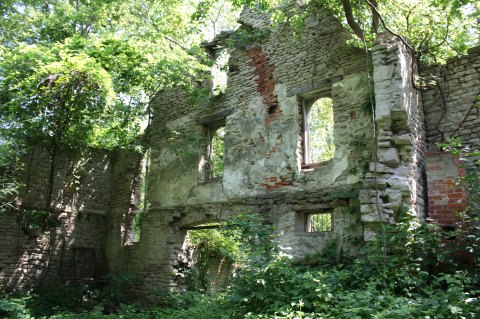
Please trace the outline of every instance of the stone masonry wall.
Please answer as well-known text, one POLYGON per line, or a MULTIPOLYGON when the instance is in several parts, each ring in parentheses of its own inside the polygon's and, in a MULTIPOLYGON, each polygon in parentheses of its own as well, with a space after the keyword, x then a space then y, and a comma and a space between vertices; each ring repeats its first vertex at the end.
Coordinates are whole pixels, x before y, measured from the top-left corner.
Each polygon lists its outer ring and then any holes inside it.
POLYGON ((453 137, 459 137, 463 142, 475 145, 480 143, 480 60, 480 47, 475 47, 468 50, 468 54, 449 59, 445 65, 439 66, 425 66, 422 71, 422 75, 427 79, 432 78, 436 80, 433 83, 422 95, 426 118, 426 125, 429 150, 433 151, 438 149, 436 143, 444 142, 453 137))
MULTIPOLYGON (((4 249, 0 249, 0 257, 2 261, 0 273, 0 281, 9 288, 20 289, 35 287, 41 284, 50 284, 56 282, 76 281, 97 275, 105 269, 105 262, 102 243, 105 233, 105 215, 108 208, 110 188, 109 176, 111 168, 107 154, 100 152, 86 152, 82 154, 75 154, 64 152, 59 155, 55 169, 55 174, 53 194, 54 208, 58 217, 58 227, 45 230, 42 234, 27 235, 16 222, 16 214, 2 215, 2 232, 4 249), (79 267, 80 258, 88 259, 98 268, 83 272, 79 267)), ((26 167, 21 178, 25 185, 19 196, 20 209, 31 209, 44 210, 50 164, 48 154, 39 147, 30 150, 25 160, 26 167)))
MULTIPOLYGON (((288 249, 288 253, 299 258, 320 252, 327 243, 335 242, 338 254, 354 254, 363 240, 370 240, 378 229, 379 222, 374 205, 375 195, 373 154, 374 150, 372 114, 369 110, 369 88, 365 51, 347 47, 346 41, 349 37, 329 12, 315 8, 306 22, 304 32, 298 38, 286 27, 275 30, 258 43, 240 44, 230 51, 228 83, 224 94, 193 106, 178 88, 159 92, 153 105, 153 119, 149 131, 151 162, 147 194, 150 208, 143 221, 141 239, 126 250, 126 267, 138 280, 133 288, 134 293, 153 298, 176 287, 181 281, 179 270, 185 262, 185 232, 179 228, 183 225, 193 225, 213 220, 224 220, 238 213, 252 212, 264 215, 277 228, 279 245, 288 249), (333 99, 335 155, 333 159, 309 168, 302 167, 302 123, 299 115, 304 102, 313 101, 323 96, 333 99), (207 146, 206 133, 209 126, 225 122, 224 172, 221 178, 206 180, 201 177, 207 146), (308 233, 304 227, 308 213, 330 213, 333 219, 333 231, 308 233)), ((382 219, 393 223, 395 213, 403 207, 423 217, 422 161, 424 145, 423 120, 419 97, 410 85, 409 57, 404 48, 395 41, 377 44, 374 52, 373 63, 377 109, 375 120, 380 129, 379 151, 377 169, 381 200, 382 219)), ((268 19, 258 19, 253 12, 244 11, 241 18, 242 23, 258 30, 268 27, 268 19)))
POLYGON ((140 208, 141 190, 141 173, 143 162, 143 156, 135 151, 123 150, 119 150, 114 153, 112 162, 111 189, 111 197, 109 209, 106 216, 107 219, 106 226, 108 230, 105 239, 105 253, 108 264, 108 270, 110 274, 118 274, 124 272, 125 254, 126 247, 135 243, 134 224, 134 219, 140 208))
POLYGON ((385 35, 378 38, 376 45, 372 48, 373 60, 373 76, 375 96, 375 117, 378 133, 376 161, 370 163, 370 172, 363 181, 364 188, 360 193, 362 220, 365 224, 364 239, 370 241, 378 232, 379 221, 395 224, 395 214, 401 210, 406 210, 419 218, 423 218, 425 209, 424 196, 424 153, 425 147, 424 120, 419 93, 412 86, 412 67, 410 54, 402 43, 393 37, 385 35))
MULTIPOLYGON (((111 203, 115 203, 115 198, 127 197, 122 210, 128 211, 130 206, 130 191, 122 193, 119 179, 112 176, 112 170, 125 177, 129 165, 120 166, 113 161, 109 152, 89 150, 81 153, 63 152, 59 155, 55 169, 55 178, 53 194, 54 209, 58 223, 57 227, 34 233, 26 233, 16 221, 18 212, 13 212, 1 216, 0 228, 2 240, 0 246, 0 284, 9 289, 17 290, 34 288, 40 285, 52 285, 60 282, 74 284, 98 279, 107 272, 108 264, 105 252, 107 235, 110 231, 107 227, 107 218, 111 203)), ((18 197, 19 210, 29 209, 44 210, 46 206, 45 199, 50 165, 49 157, 45 151, 38 147, 32 149, 25 160, 25 169, 21 178, 25 185, 18 197)))

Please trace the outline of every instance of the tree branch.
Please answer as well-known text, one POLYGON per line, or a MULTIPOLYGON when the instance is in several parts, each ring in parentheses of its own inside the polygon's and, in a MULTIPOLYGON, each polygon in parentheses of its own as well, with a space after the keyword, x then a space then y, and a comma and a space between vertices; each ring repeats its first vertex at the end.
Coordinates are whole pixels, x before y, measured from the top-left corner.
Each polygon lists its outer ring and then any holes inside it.
MULTIPOLYGON (((394 32, 386 26, 386 24, 384 20, 378 11, 375 5, 369 0, 364 0, 371 8, 377 15, 384 29, 393 35, 399 38, 410 51, 411 51, 412 55, 415 55, 415 49, 408 43, 404 37, 394 32)), ((341 0, 344 1, 346 0, 341 0)))
POLYGON ((414 48, 410 45, 404 37, 394 32, 387 27, 385 22, 383 18, 378 11, 376 7, 371 1, 375 1, 373 0, 364 0, 371 8, 377 15, 382 24, 383 28, 390 33, 395 36, 399 38, 406 47, 410 50, 411 54, 411 82, 414 89, 418 90, 418 88, 415 82, 414 73, 415 64, 418 60, 421 54, 421 51, 419 55, 414 48))
POLYGON ((163 38, 167 40, 167 41, 176 45, 186 52, 188 52, 188 48, 187 48, 177 40, 166 35, 164 35, 163 38))
POLYGON ((355 19, 353 15, 352 7, 350 1, 348 0, 342 0, 342 3, 345 15, 347 22, 356 36, 361 39, 364 39, 364 33, 362 29, 355 19))
MULTIPOLYGON (((378 32, 379 19, 379 15, 377 11, 372 9, 371 8, 372 17, 371 30, 372 34, 377 34, 378 32)), ((378 4, 376 0, 371 0, 372 3, 376 8, 378 4)))

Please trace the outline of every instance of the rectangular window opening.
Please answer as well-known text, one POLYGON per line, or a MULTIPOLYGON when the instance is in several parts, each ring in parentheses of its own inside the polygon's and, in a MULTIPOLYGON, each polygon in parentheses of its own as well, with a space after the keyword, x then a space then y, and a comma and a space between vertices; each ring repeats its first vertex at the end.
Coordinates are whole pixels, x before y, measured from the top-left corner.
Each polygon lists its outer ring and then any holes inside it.
POLYGON ((72 276, 71 280, 76 284, 84 282, 92 281, 95 277, 96 271, 96 254, 94 248, 84 247, 72 247, 72 261, 73 263, 72 276))
POLYGON ((333 230, 333 220, 332 213, 329 212, 325 213, 305 213, 305 232, 309 233, 324 232, 329 232, 333 230))
POLYGON ((302 146, 302 168, 306 168, 315 167, 322 163, 333 159, 335 150, 333 130, 334 132, 333 100, 328 97, 322 97, 320 98, 307 100, 303 99, 301 108, 302 112, 302 130, 301 134, 302 146))
POLYGON ((221 122, 207 127, 207 147, 205 159, 205 165, 204 169, 205 173, 205 180, 208 180, 220 178, 223 176, 224 163, 224 148, 225 126, 225 122, 221 122))

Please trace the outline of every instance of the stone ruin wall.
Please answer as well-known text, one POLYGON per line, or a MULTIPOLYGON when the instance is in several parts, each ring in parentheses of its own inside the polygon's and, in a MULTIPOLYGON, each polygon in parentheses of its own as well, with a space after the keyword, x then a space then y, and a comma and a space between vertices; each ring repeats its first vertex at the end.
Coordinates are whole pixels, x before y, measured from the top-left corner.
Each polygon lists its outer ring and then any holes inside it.
POLYGON ((362 219, 364 226, 364 240, 372 240, 380 231, 378 221, 394 224, 396 214, 401 211, 410 213, 418 218, 423 218, 425 209, 424 166, 425 137, 424 130, 424 117, 419 92, 413 88, 412 79, 412 68, 411 57, 405 46, 395 37, 380 35, 372 49, 373 79, 375 106, 375 121, 377 129, 377 142, 373 157, 377 160, 370 163, 369 170, 363 181, 364 188, 360 192, 362 219))
MULTIPOLYGON (((112 230, 121 228, 121 222, 114 217, 130 211, 133 175, 138 174, 136 166, 139 155, 133 152, 124 151, 114 154, 104 151, 92 150, 76 154, 76 152, 62 152, 57 159, 53 192, 54 209, 59 222, 56 228, 46 230, 40 234, 26 234, 18 224, 14 212, 1 216, 0 229, 0 282, 4 288, 15 290, 27 290, 34 287, 54 285, 60 283, 76 284, 86 281, 97 280, 107 273, 112 271, 111 267, 120 261, 111 257, 114 245, 106 240, 117 234, 112 230)), ((19 195, 19 204, 21 209, 45 210, 46 206, 47 187, 50 164, 48 153, 39 147, 31 148, 25 159, 25 168, 20 179, 25 185, 19 195)))
POLYGON ((464 176, 470 164, 459 157, 440 151, 438 143, 445 143, 450 138, 460 138, 468 147, 479 148, 480 141, 480 47, 475 47, 468 50, 467 54, 450 59, 443 65, 425 66, 422 71, 422 75, 429 79, 436 79, 422 95, 426 119, 426 132, 428 140, 427 164, 428 202, 428 216, 443 227, 453 227, 465 217, 461 214, 469 205, 466 189, 457 183, 459 178, 464 176))
MULTIPOLYGON (((317 11, 306 21, 306 30, 297 38, 287 29, 276 30, 261 42, 239 46, 230 54, 227 92, 206 102, 192 104, 186 93, 179 89, 166 90, 159 93, 152 104, 154 113, 147 135, 151 154, 146 197, 149 209, 143 220, 140 241, 133 239, 132 220, 139 207, 139 198, 141 156, 133 152, 121 151, 116 154, 97 152, 81 156, 64 155, 56 171, 55 198, 56 208, 66 214, 60 227, 33 239, 24 234, 12 216, 1 216, 0 281, 11 287, 28 288, 41 283, 71 282, 88 273, 133 274, 137 280, 132 289, 133 294, 154 298, 182 284, 181 268, 186 265, 186 228, 210 221, 223 221, 239 213, 256 213, 264 215, 278 229, 280 246, 292 248, 288 252, 297 257, 318 253, 328 241, 336 241, 339 254, 355 253, 362 241, 372 239, 379 231, 380 220, 394 224, 397 211, 408 210, 422 219, 426 206, 429 215, 441 223, 451 223, 450 212, 466 206, 465 190, 453 187, 453 180, 463 174, 459 161, 437 151, 434 145, 439 141, 439 128, 448 136, 457 134, 472 143, 478 140, 478 110, 463 102, 478 99, 479 75, 479 49, 475 49, 435 70, 440 73, 448 103, 447 115, 442 116, 438 89, 433 88, 420 94, 412 87, 409 54, 402 44, 389 37, 380 38, 367 60, 364 51, 345 46, 348 36, 327 12, 317 11), (301 169, 301 100, 327 96, 333 99, 336 153, 333 159, 316 168, 301 169), (226 121, 224 178, 206 180, 202 166, 206 151, 206 126, 219 121, 226 121), (305 233, 300 229, 305 212, 331 212, 334 220, 333 232, 305 233), (377 144, 373 140, 372 116, 368 103, 370 91, 374 92, 376 124, 379 132, 377 144), (373 82, 368 83, 366 61, 373 71, 373 82), (425 171, 429 190, 426 203, 425 171), (93 257, 95 267, 88 267, 93 257)), ((37 151, 27 161, 27 189, 21 195, 23 207, 43 208, 49 164, 45 152, 37 151)), ((244 24, 264 29, 269 22, 245 12, 241 17, 244 24)))
MULTIPOLYGON (((345 43, 348 37, 339 24, 328 12, 317 11, 307 20, 304 32, 297 38, 287 29, 281 29, 270 34, 264 41, 237 47, 230 55, 227 90, 224 94, 199 105, 189 103, 187 95, 177 88, 160 92, 155 100, 153 119, 149 131, 151 150, 151 163, 148 181, 147 199, 151 206, 143 221, 140 241, 130 248, 126 267, 140 279, 134 290, 152 297, 174 288, 181 280, 179 269, 185 262, 185 241, 187 232, 181 227, 196 225, 206 221, 224 220, 235 214, 249 212, 262 214, 274 224, 279 234, 278 245, 290 248, 289 253, 297 257, 318 253, 330 241, 335 241, 339 254, 354 254, 363 240, 371 240, 379 231, 380 219, 394 224, 396 212, 405 207, 421 218, 424 210, 423 156, 425 143, 420 96, 411 88, 408 53, 397 41, 386 40, 375 47, 369 65, 374 69, 374 98, 377 102, 375 120, 380 129, 377 166, 372 159, 374 149, 372 115, 369 109, 369 85, 367 77, 367 60, 364 50, 349 48, 345 43), (329 96, 333 99, 335 155, 333 159, 315 168, 301 169, 301 99, 329 96), (225 120, 225 140, 224 173, 221 179, 206 180, 202 174, 202 164, 206 151, 206 127, 225 120), (302 218, 309 212, 331 212, 334 220, 333 232, 306 233, 302 228, 302 218), (379 200, 381 216, 376 212, 376 196, 379 200)), ((241 19, 245 24, 264 29, 268 22, 244 12, 241 19)))
POLYGON ((428 147, 429 151, 434 151, 438 150, 436 143, 443 142, 452 137, 459 137, 464 142, 468 144, 478 144, 480 141, 480 118, 479 114, 480 78, 480 47, 475 47, 468 50, 467 54, 449 59, 445 65, 440 65, 426 66, 422 68, 422 74, 427 80, 433 76, 437 79, 438 85, 431 83, 428 89, 422 95, 426 118, 427 128, 427 137, 429 142, 428 147))

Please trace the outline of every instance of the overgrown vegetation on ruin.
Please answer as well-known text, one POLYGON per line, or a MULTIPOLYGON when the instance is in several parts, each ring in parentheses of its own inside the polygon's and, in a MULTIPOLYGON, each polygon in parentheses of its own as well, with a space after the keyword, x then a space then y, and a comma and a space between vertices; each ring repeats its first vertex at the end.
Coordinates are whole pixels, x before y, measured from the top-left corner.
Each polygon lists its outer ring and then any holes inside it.
POLYGON ((0 193, 1 211, 11 206, 11 201, 15 196, 19 186, 15 177, 19 172, 18 158, 35 146, 42 145, 49 154, 51 165, 45 207, 47 211, 53 210, 52 191, 59 154, 66 151, 93 148, 111 149, 120 148, 136 148, 141 150, 140 139, 151 118, 150 102, 161 89, 176 86, 188 91, 192 101, 204 98, 210 93, 204 84, 208 80, 211 61, 199 45, 205 38, 233 25, 232 14, 225 14, 231 6, 214 4, 204 7, 197 1, 172 0, 159 2, 146 0, 124 1, 110 0, 79 1, 61 0, 35 1, 11 0, 0 3, 0 106, 0 170, 2 181, 0 193))
POLYGON ((340 255, 334 242, 322 255, 308 257, 301 262, 290 258, 287 249, 276 246, 272 227, 263 223, 256 215, 243 215, 227 224, 227 233, 235 234, 236 246, 229 237, 212 239, 203 237, 208 250, 228 251, 237 262, 237 271, 229 286, 223 291, 204 295, 194 287, 187 291, 173 293, 165 296, 161 305, 145 307, 140 303, 130 304, 125 294, 133 278, 127 276, 110 278, 110 285, 101 291, 90 287, 70 287, 60 286, 55 289, 34 292, 26 296, 5 295, 0 304, 2 314, 14 318, 249 318, 452 318, 477 318, 480 314, 479 294, 480 274, 480 239, 470 231, 466 223, 460 232, 443 234, 433 225, 419 224, 406 213, 404 219, 394 227, 387 228, 387 259, 384 263, 383 242, 377 241, 367 244, 355 258, 340 255))
MULTIPOLYGON (((10 1, 0 3, 0 54, 0 172, 3 178, 0 193, 0 213, 12 208, 19 186, 15 178, 21 168, 19 160, 30 142, 41 143, 47 147, 51 162, 49 185, 44 210, 30 210, 18 215, 18 223, 27 229, 41 228, 51 221, 51 199, 56 155, 64 149, 93 147, 112 148, 139 146, 144 122, 148 123, 151 116, 149 103, 159 89, 175 86, 183 87, 194 99, 203 94, 201 83, 207 80, 208 60, 196 43, 199 38, 195 36, 217 2, 208 0, 190 2, 200 9, 187 12, 195 18, 186 24, 185 3, 179 0, 159 1, 10 1)), ((480 244, 478 224, 478 207, 472 206, 470 213, 473 219, 460 225, 455 232, 441 233, 434 225, 419 224, 407 216, 398 216, 397 225, 385 228, 385 239, 367 243, 356 257, 341 254, 333 241, 323 254, 300 261, 290 258, 288 247, 276 246, 274 229, 257 216, 244 215, 229 221, 222 231, 196 233, 191 242, 206 254, 219 252, 235 263, 235 275, 225 289, 211 294, 204 294, 205 280, 200 272, 195 278, 200 284, 162 296, 164 302, 153 306, 130 302, 128 290, 135 278, 128 274, 106 277, 104 287, 84 286, 60 286, 19 296, 4 292, 0 301, 0 316, 19 318, 319 318, 474 318, 480 317, 480 244)), ((471 24, 478 16, 478 1, 383 1, 319 1, 318 5, 328 6, 360 40, 357 44, 369 48, 378 31, 390 30, 401 35, 419 61, 440 62, 474 44, 479 29, 471 24)), ((290 22, 289 26, 301 28, 302 13, 293 11, 286 1, 283 11, 272 12, 279 23, 290 22)), ((473 199, 477 199, 480 185, 477 160, 465 179, 473 199)), ((234 43, 244 45, 259 39, 249 34, 234 43)), ((218 177, 223 170, 222 161, 214 161, 212 169, 218 177)), ((223 145, 218 139, 214 158, 223 158, 223 145)), ((456 152, 460 144, 454 140, 448 147, 456 152)), ((475 158, 479 153, 466 151, 466 157, 475 158)), ((332 139, 327 129, 321 141, 332 139)), ((333 155, 332 149, 326 149, 326 158, 333 155)), ((253 3, 239 0, 235 4, 253 3)))

